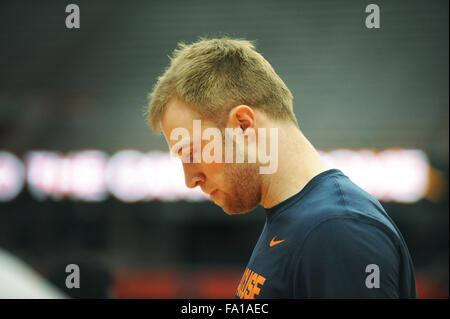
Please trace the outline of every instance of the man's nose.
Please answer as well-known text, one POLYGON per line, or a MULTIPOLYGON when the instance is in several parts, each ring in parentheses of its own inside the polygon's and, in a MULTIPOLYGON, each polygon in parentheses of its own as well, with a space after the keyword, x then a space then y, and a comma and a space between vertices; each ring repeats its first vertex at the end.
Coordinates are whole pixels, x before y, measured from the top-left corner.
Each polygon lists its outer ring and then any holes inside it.
POLYGON ((199 171, 192 168, 193 167, 187 167, 191 164, 186 164, 184 165, 183 165, 185 177, 185 183, 188 188, 194 188, 199 185, 205 181, 205 177, 204 174, 199 171))

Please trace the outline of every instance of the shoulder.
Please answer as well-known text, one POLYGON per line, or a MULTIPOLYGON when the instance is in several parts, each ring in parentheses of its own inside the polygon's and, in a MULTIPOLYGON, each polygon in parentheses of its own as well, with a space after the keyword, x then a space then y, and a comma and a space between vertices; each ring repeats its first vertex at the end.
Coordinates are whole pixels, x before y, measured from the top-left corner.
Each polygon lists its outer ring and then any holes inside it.
POLYGON ((352 217, 331 217, 318 224, 308 232, 301 244, 297 246, 294 252, 294 262, 298 265, 302 263, 304 270, 324 269, 334 268, 337 263, 341 265, 342 270, 346 269, 350 270, 363 269, 368 265, 373 264, 379 265, 387 273, 397 275, 401 253, 401 245, 396 236, 391 233, 389 229, 379 222, 368 219, 359 219, 352 217))
POLYGON ((336 229, 356 227, 369 229, 375 227, 398 236, 397 230, 392 221, 378 200, 355 184, 345 175, 340 170, 337 174, 333 174, 319 184, 306 196, 301 200, 290 207, 291 212, 281 217, 284 223, 300 241, 306 238, 307 234, 316 229, 322 224, 321 228, 332 227, 336 229))
POLYGON ((398 297, 398 283, 400 263, 401 258, 395 238, 389 235, 385 229, 375 222, 347 217, 334 217, 323 221, 310 230, 303 243, 294 253, 290 265, 296 287, 296 294, 312 297, 316 296, 336 298, 394 297, 398 297), (381 280, 382 289, 378 291, 371 289, 367 289, 367 273, 372 271, 375 266, 377 271, 382 273, 381 280))
POLYGON ((350 247, 369 247, 366 251, 374 253, 377 246, 390 251, 393 258, 401 243, 400 236, 396 227, 383 208, 377 200, 353 183, 344 174, 333 174, 313 190, 304 198, 290 207, 290 211, 280 216, 276 222, 278 229, 284 229, 279 233, 289 240, 289 250, 298 257, 308 249, 324 251, 348 247, 345 252, 351 252, 350 247))
POLYGON ((364 216, 353 216, 350 214, 346 216, 332 216, 321 221, 309 229, 299 248, 302 253, 318 250, 323 251, 341 251, 340 253, 348 252, 352 254, 355 254, 362 249, 373 252, 385 248, 391 251, 395 251, 398 245, 398 241, 394 233, 384 224, 374 219, 368 218, 364 216))

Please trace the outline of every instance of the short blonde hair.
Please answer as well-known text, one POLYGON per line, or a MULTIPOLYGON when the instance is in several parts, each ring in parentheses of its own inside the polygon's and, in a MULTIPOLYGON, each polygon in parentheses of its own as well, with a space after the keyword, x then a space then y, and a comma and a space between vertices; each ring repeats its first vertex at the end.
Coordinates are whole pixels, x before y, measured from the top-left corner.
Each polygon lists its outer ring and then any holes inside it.
POLYGON ((167 103, 172 97, 176 97, 191 105, 195 106, 201 116, 223 124, 229 111, 236 106, 242 104, 257 108, 273 118, 290 120, 298 127, 292 104, 293 98, 292 94, 286 85, 263 56, 256 51, 253 43, 247 40, 224 37, 211 39, 203 38, 192 44, 179 43, 170 58, 171 62, 169 66, 158 80, 149 96, 150 102, 146 111, 147 122, 158 136, 159 132, 159 125, 167 103))

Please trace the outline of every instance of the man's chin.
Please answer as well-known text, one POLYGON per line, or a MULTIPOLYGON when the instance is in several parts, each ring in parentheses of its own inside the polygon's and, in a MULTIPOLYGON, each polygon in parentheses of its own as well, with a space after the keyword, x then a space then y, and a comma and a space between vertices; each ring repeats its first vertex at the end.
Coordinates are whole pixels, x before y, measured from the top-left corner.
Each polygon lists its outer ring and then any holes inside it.
POLYGON ((250 208, 238 207, 233 207, 221 205, 217 203, 215 204, 219 206, 220 206, 224 212, 228 215, 240 215, 248 213, 255 209, 257 205, 254 205, 256 206, 250 208))
POLYGON ((211 198, 217 206, 221 207, 224 212, 229 215, 240 215, 248 213, 253 210, 258 206, 258 201, 253 202, 251 203, 243 201, 237 200, 232 200, 225 194, 218 191, 212 194, 211 198))

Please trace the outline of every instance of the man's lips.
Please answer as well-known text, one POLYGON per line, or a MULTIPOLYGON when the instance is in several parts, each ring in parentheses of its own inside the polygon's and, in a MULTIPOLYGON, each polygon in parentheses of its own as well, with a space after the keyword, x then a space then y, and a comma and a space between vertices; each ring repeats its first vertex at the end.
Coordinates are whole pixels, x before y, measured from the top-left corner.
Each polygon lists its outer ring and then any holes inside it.
POLYGON ((211 191, 209 191, 202 189, 202 190, 205 194, 209 195, 212 200, 214 200, 214 197, 217 196, 218 192, 218 189, 215 189, 211 191))

